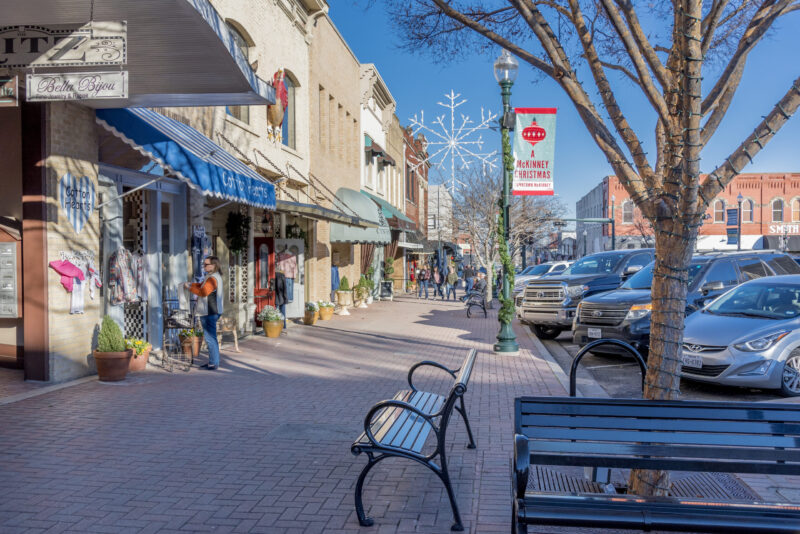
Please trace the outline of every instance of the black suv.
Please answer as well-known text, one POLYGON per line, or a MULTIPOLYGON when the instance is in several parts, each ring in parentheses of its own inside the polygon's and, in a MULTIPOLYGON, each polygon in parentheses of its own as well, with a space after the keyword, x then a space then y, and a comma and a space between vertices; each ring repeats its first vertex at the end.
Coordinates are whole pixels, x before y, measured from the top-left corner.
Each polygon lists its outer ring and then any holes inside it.
MULTIPOLYGON (((619 289, 586 298, 579 304, 573 327, 573 342, 582 346, 595 339, 604 338, 613 338, 627 341, 641 351, 646 351, 649 343, 651 302, 651 290, 654 263, 652 263, 626 281, 619 289)), ((788 255, 772 251, 750 251, 731 253, 717 252, 694 255, 690 264, 686 310, 687 315, 697 310, 730 288, 749 280, 766 276, 800 273, 800 266, 788 255)), ((614 353, 618 352, 614 345, 597 347, 602 351, 614 353)))
POLYGON ((521 322, 530 326, 535 334, 542 339, 554 339, 564 330, 571 328, 578 303, 586 296, 615 289, 629 276, 637 272, 652 261, 654 257, 654 249, 632 249, 601 252, 587 256, 577 261, 561 275, 547 277, 532 281, 525 287, 521 307, 518 313, 521 322))

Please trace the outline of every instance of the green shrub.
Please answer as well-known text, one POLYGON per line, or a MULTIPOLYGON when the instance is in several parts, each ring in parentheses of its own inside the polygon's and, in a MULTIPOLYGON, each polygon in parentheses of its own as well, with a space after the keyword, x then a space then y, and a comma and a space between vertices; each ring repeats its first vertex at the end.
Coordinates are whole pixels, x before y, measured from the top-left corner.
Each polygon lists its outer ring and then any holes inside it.
POLYGON ((339 291, 349 291, 350 289, 349 282, 346 276, 343 276, 340 281, 339 291))
POLYGON ((110 316, 104 316, 98 336, 97 352, 122 352, 126 350, 125 340, 119 327, 115 321, 110 316))
POLYGON ((386 277, 390 277, 394 272, 394 269, 393 264, 394 260, 395 259, 392 258, 385 260, 384 268, 384 272, 386 277))

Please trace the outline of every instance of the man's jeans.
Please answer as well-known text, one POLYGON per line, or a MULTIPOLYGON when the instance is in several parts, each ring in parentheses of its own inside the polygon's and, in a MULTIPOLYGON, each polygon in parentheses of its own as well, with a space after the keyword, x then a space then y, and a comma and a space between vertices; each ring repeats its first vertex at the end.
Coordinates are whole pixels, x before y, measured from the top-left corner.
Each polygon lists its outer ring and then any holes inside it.
POLYGON ((434 300, 436 296, 438 294, 444 300, 445 297, 443 291, 443 284, 439 283, 441 284, 435 284, 434 289, 434 300))
POLYGON ((456 288, 454 284, 447 284, 447 297, 446 295, 447 300, 450 300, 450 296, 452 292, 453 300, 457 300, 456 292, 456 288))
POLYGON ((219 346, 217 338, 217 322, 219 318, 219 314, 209 315, 201 316, 200 319, 209 353, 209 366, 219 367, 220 357, 219 346))
POLYGON ((425 295, 425 299, 429 298, 428 289, 428 281, 426 280, 419 280, 418 283, 418 297, 420 297, 421 299, 423 289, 424 287, 425 295))
POLYGON ((472 290, 474 283, 475 278, 474 277, 470 277, 466 279, 466 292, 468 293, 472 290))

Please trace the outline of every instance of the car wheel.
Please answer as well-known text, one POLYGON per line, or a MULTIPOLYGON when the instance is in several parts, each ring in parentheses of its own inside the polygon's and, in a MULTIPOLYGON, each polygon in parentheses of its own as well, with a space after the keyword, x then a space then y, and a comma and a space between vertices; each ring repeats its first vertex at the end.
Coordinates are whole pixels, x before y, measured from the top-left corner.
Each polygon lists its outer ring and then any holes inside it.
POLYGON ((784 364, 784 368, 782 373, 781 394, 785 396, 800 396, 800 349, 795 349, 789 356, 787 360, 784 364))
POLYGON ((561 334, 562 329, 557 327, 550 327, 538 325, 530 325, 533 332, 538 338, 546 340, 551 340, 556 338, 561 334))

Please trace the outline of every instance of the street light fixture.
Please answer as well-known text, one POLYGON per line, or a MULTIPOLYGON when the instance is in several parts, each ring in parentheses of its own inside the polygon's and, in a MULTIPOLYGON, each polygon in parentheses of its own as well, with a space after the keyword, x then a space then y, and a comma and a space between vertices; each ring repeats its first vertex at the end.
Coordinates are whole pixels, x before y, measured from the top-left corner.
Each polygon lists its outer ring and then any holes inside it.
MULTIPOLYGON (((501 124, 501 135, 503 150, 503 191, 502 202, 503 224, 503 233, 506 244, 509 242, 510 230, 509 210, 510 196, 510 183, 511 177, 505 163, 510 156, 510 141, 505 142, 508 138, 509 130, 513 128, 513 115, 510 104, 511 88, 518 74, 518 62, 505 48, 499 57, 494 63, 494 75, 501 88, 504 115, 501 124)), ((500 330, 497 336, 497 342, 494 346, 494 351, 502 353, 515 353, 519 351, 519 346, 516 340, 511 323, 512 318, 499 317, 500 325, 500 330)), ((505 301, 512 299, 509 281, 511 273, 504 261, 504 269, 502 293, 505 301)))
POLYGON ((742 215, 742 205, 744 198, 740 192, 737 197, 738 209, 738 226, 737 247, 737 251, 741 251, 741 245, 742 237, 741 233, 742 215))

